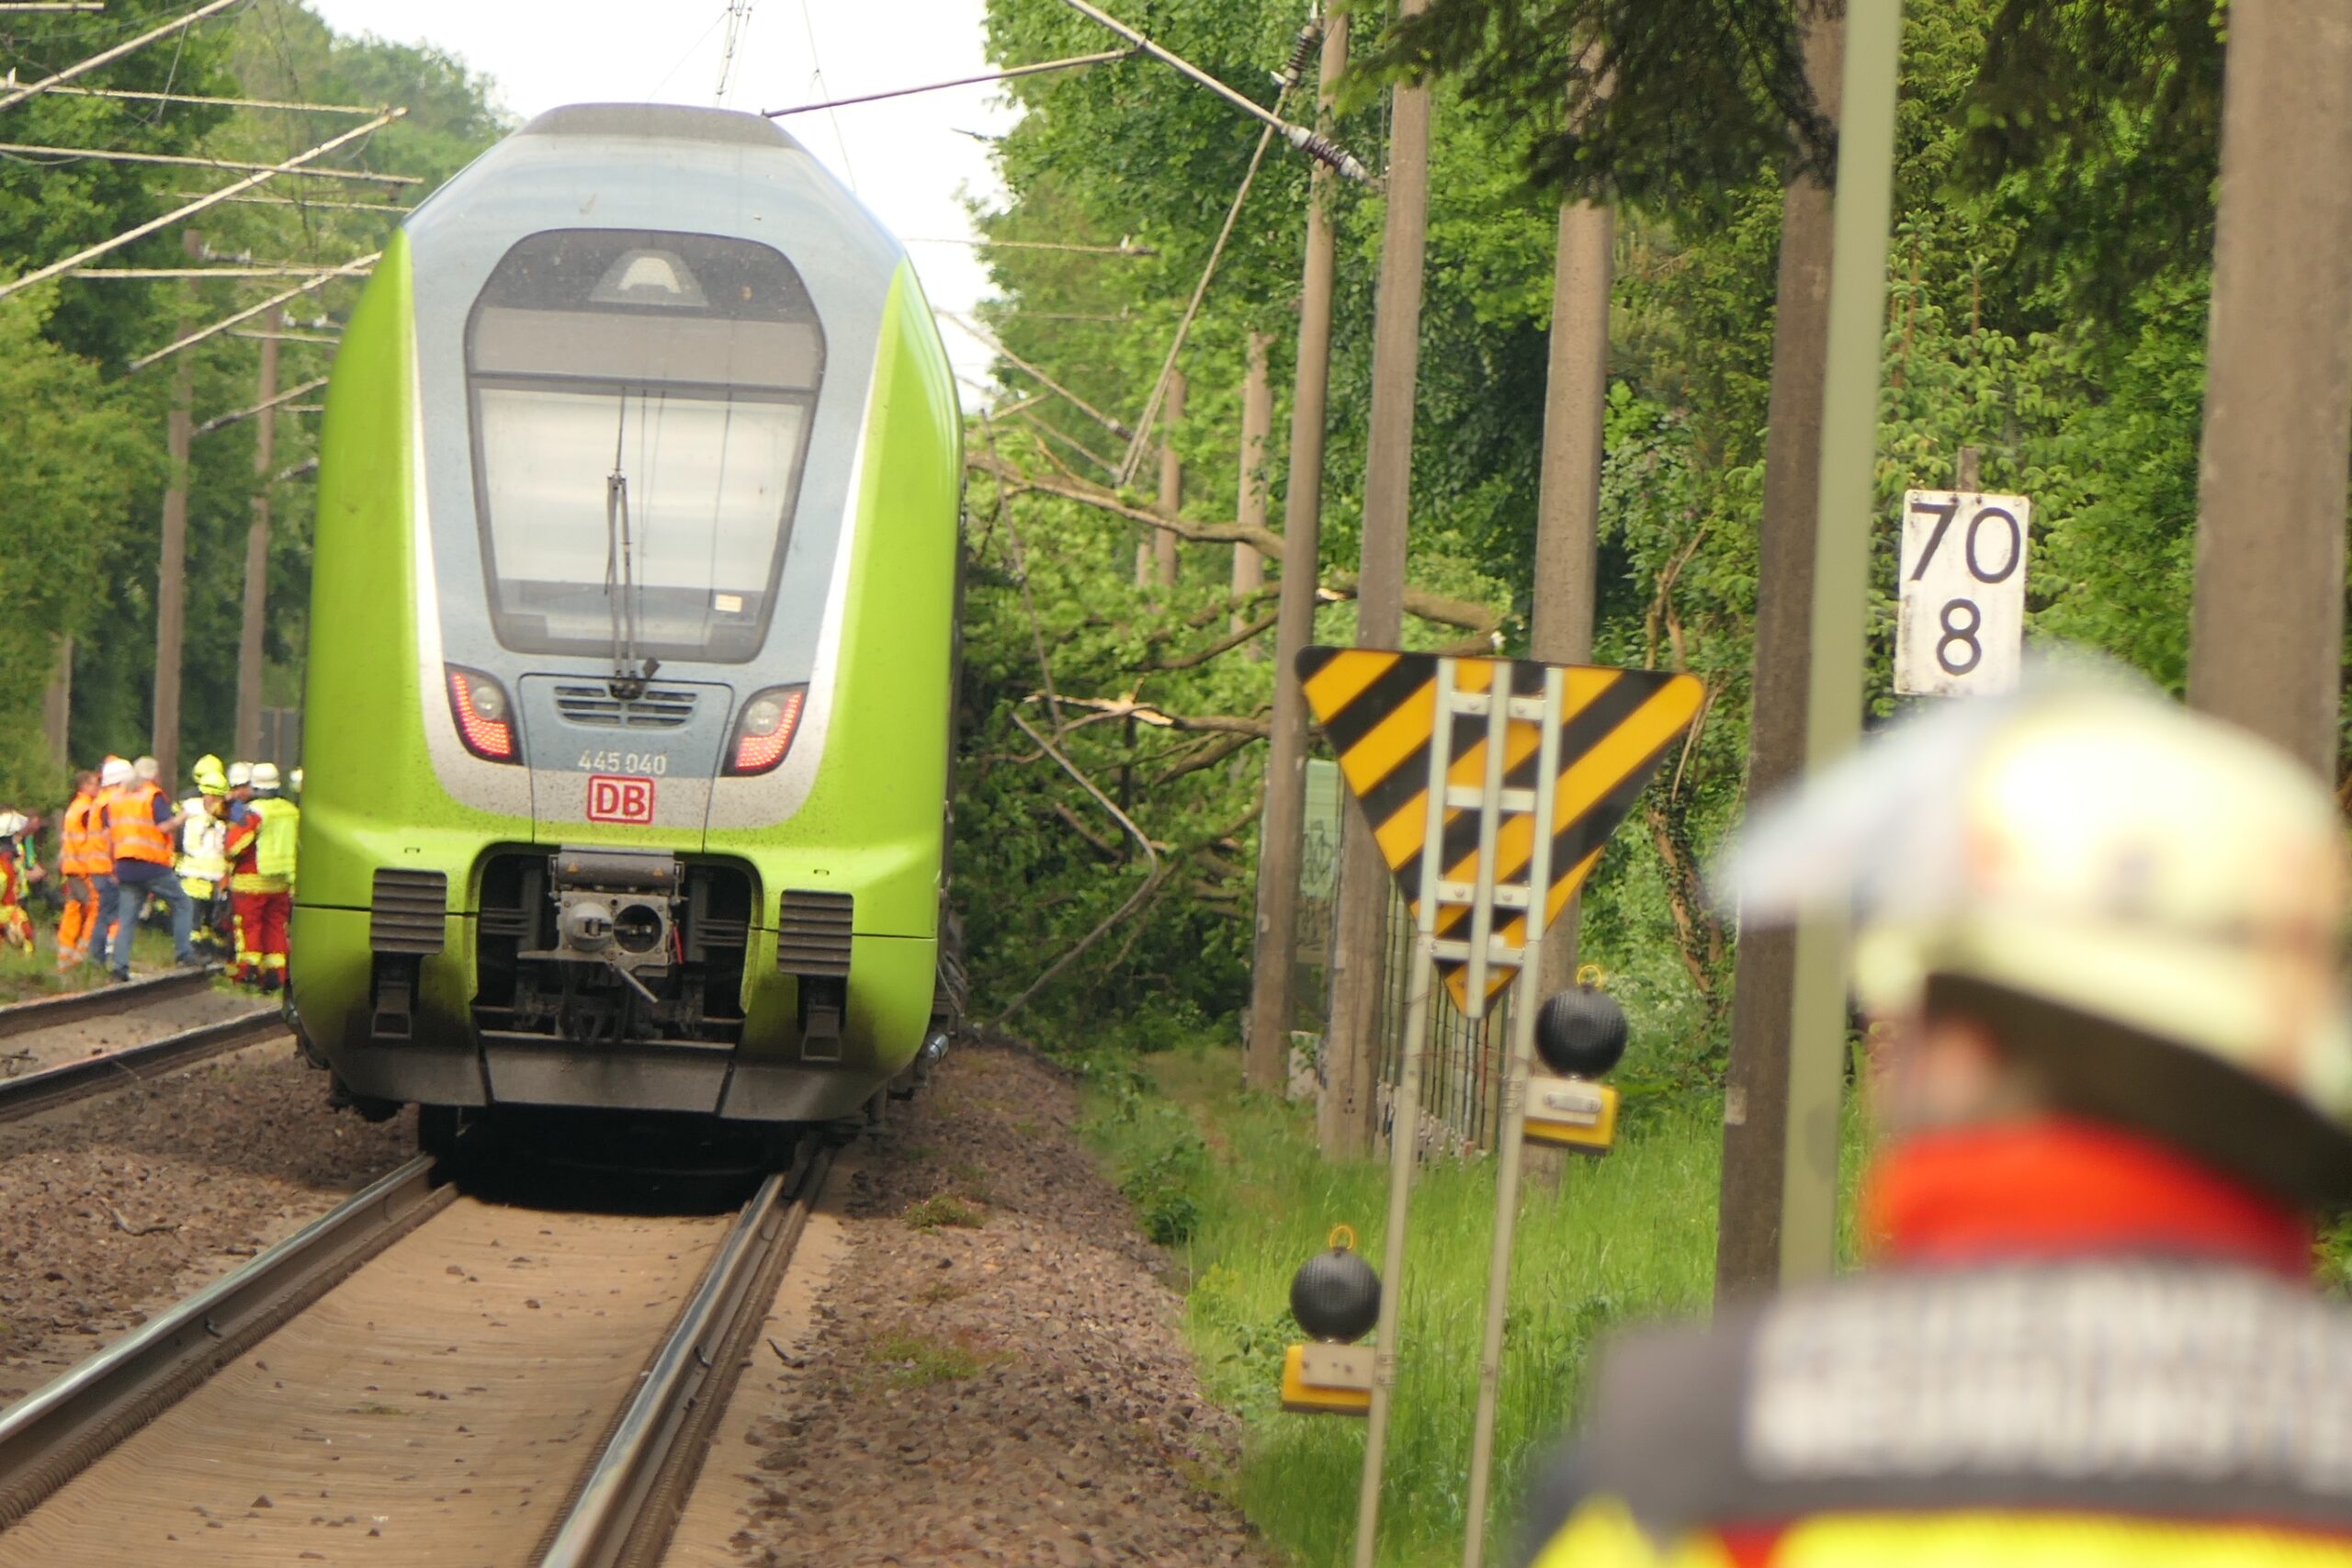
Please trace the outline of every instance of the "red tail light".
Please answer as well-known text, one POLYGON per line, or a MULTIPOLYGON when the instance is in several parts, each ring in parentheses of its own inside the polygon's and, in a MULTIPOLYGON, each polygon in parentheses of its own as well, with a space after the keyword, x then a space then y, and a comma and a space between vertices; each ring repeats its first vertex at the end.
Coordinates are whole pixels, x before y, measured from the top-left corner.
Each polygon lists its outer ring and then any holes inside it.
POLYGON ((765 773, 777 767, 788 751, 805 705, 807 691, 805 686, 774 687, 757 694, 745 705, 738 722, 726 769, 729 775, 745 776, 765 773))
POLYGON ((508 763, 518 761, 512 706, 503 687, 491 676, 458 666, 446 666, 453 717, 461 740, 472 754, 488 761, 508 763))

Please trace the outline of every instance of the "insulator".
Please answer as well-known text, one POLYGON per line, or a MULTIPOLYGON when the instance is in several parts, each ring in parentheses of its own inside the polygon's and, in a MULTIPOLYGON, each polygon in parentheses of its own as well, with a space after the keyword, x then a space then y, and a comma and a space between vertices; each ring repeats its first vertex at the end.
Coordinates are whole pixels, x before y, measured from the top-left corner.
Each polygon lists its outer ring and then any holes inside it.
POLYGON ((1346 177, 1363 183, 1373 183, 1370 172, 1352 155, 1325 136, 1301 126, 1291 125, 1284 127, 1286 137, 1294 146, 1346 177))
POLYGON ((1314 58, 1321 40, 1321 26, 1318 20, 1311 19, 1302 27, 1295 45, 1293 53, 1280 78, 1285 90, 1295 89, 1303 80, 1308 63, 1314 58))

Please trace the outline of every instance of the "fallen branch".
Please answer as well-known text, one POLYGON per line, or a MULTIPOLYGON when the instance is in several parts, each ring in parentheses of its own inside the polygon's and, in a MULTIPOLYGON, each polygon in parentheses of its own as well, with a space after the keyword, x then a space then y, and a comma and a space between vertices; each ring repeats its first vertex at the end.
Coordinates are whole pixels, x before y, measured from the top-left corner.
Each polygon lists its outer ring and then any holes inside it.
POLYGON ((1142 666, 1145 671, 1176 671, 1195 668, 1252 640, 1276 626, 1278 615, 1268 615, 1248 624, 1194 653, 1142 666))
POLYGON ((155 1234, 176 1232, 181 1227, 179 1222, 162 1222, 142 1226, 135 1226, 130 1223, 121 1212, 111 1204, 101 1200, 101 1206, 105 1208, 118 1229, 129 1235, 136 1237, 155 1234))
POLYGON ((1131 695, 1114 699, 1085 698, 1065 695, 1059 699, 1063 706, 1093 709, 1092 716, 1068 727, 1072 729, 1091 723, 1131 718, 1147 726, 1178 730, 1235 734, 1263 739, 1271 735, 1271 725, 1265 718, 1217 715, 1201 716, 1173 716, 1151 704, 1136 702, 1131 695))
POLYGON ((1233 734, 1212 742, 1191 757, 1157 775, 1151 782, 1151 787, 1156 789, 1190 773, 1214 767, 1254 741, 1256 737, 1240 734, 1233 734))
POLYGON ((1106 859, 1116 863, 1121 857, 1117 845, 1086 827, 1065 802, 1057 801, 1054 807, 1057 817, 1106 859))
POLYGON ((1117 805, 1054 746, 1053 742, 1027 723, 1016 707, 1008 710, 1012 721, 1085 790, 1139 843, 1151 869, 1141 886, 1115 910, 1039 975, 999 1013, 994 1022, 1000 1026, 1015 1014, 1043 987, 1092 944, 1152 897, 1170 867, 1161 860, 1155 844, 1117 805))
MULTIPOLYGON (((1283 536, 1254 525, 1198 523, 1156 508, 1133 505, 1111 491, 1081 481, 1026 473, 1001 458, 976 453, 967 456, 967 468, 993 477, 1001 485, 1058 496, 1197 542, 1249 544, 1272 561, 1283 558, 1283 536)), ((1482 637, 1501 627, 1503 616, 1484 604, 1408 586, 1404 595, 1404 610, 1420 619, 1462 628, 1482 637)), ((1353 597, 1353 579, 1341 574, 1323 592, 1334 597, 1353 597)))

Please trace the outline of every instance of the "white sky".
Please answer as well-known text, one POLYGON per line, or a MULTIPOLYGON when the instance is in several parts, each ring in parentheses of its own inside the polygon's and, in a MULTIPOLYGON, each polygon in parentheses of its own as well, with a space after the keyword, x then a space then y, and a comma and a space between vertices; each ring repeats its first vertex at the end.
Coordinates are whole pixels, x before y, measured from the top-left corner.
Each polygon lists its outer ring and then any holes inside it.
MULTIPOLYGON (((435 45, 492 79, 503 106, 523 118, 567 103, 624 101, 713 104, 729 9, 723 0, 310 0, 311 8, 340 32, 435 45)), ((781 122, 862 197, 882 223, 905 239, 934 307, 964 315, 990 289, 978 254, 967 246, 916 242, 972 236, 964 197, 993 198, 999 189, 983 142, 964 132, 1001 133, 1013 118, 994 85, 978 85, 788 118, 781 122)), ((724 107, 755 112, 984 73, 982 0, 754 0, 739 39, 724 107)), ((991 355, 951 324, 942 332, 961 373, 985 380, 991 355)))

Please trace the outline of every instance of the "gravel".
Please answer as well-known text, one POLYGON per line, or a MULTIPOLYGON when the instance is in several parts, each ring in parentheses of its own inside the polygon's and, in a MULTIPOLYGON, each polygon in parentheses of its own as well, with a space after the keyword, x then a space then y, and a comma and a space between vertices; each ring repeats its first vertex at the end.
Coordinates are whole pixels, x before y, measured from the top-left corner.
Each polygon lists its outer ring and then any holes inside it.
POLYGON ((0 1072, 11 1077, 55 1066, 89 1055, 148 1043, 182 1031, 254 1012, 265 1006, 262 998, 232 991, 206 989, 157 998, 130 1011, 86 1018, 25 1032, 0 1040, 0 1072))
POLYGON ((734 1545, 744 1562, 760 1564, 1258 1562, 1266 1555, 1235 1506, 1210 1488, 1238 1454, 1238 1427, 1202 1394, 1178 1326, 1182 1304, 1159 1280, 1167 1258, 1135 1232, 1129 1210, 1076 1137, 1077 1094, 1037 1059, 1007 1049, 976 1048, 956 1054, 912 1104, 897 1106, 852 1175, 844 1254, 816 1304, 813 1328, 783 1366, 767 1361, 768 1393, 749 1432, 763 1492, 734 1545))
POLYGON ((414 1144, 410 1117, 374 1126, 325 1107, 325 1076, 300 1064, 290 1040, 249 1048, 174 1075, 0 1127, 0 1402, 14 1400, 193 1288, 231 1269, 409 1156, 414 1144))

